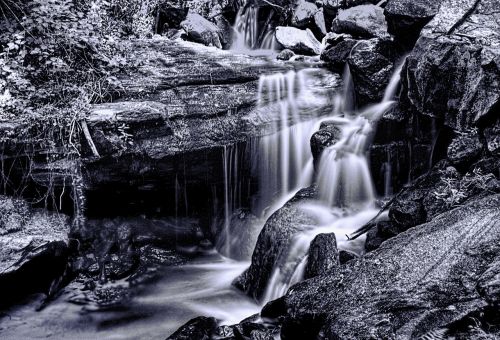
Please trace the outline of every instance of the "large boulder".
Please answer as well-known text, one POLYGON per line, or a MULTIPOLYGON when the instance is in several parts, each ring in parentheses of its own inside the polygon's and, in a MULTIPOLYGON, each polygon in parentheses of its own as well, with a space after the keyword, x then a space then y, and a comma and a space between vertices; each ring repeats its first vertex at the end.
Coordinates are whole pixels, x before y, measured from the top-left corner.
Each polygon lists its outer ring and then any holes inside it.
POLYGON ((388 32, 396 37, 397 40, 410 47, 414 44, 418 37, 422 28, 438 13, 439 8, 441 1, 439 0, 389 0, 384 8, 384 12, 388 26, 388 32))
POLYGON ((286 27, 280 26, 276 28, 275 35, 276 39, 284 48, 289 49, 296 53, 302 54, 313 55, 320 55, 322 48, 321 43, 316 39, 314 35, 309 29, 303 30, 298 29, 293 27, 286 27))
POLYGON ((392 42, 376 38, 368 40, 360 41, 353 47, 347 60, 352 74, 356 96, 357 103, 362 106, 371 103, 379 102, 383 97, 385 89, 391 77, 394 67, 394 62, 396 57, 392 42))
POLYGON ((39 293, 52 294, 62 281, 65 272, 67 268, 68 248, 69 220, 66 216, 41 210, 33 210, 26 201, 0 196, 0 306, 15 302, 15 300, 31 293, 39 293))
POLYGON ((389 36, 387 32, 387 25, 382 8, 374 5, 361 5, 344 10, 340 10, 337 16, 333 21, 332 26, 332 30, 337 33, 348 33, 354 36, 364 38, 388 38, 389 36))
POLYGON ((234 284, 238 287, 257 300, 261 299, 266 290, 268 283, 273 271, 278 264, 281 254, 287 251, 290 243, 294 235, 299 232, 316 225, 315 219, 301 209, 301 205, 313 199, 315 195, 315 191, 312 187, 300 191, 289 201, 281 208, 276 211, 267 221, 259 235, 252 259, 251 267, 235 280, 234 284))
POLYGON ((325 0, 321 3, 323 3, 323 7, 329 12, 335 14, 341 9, 345 9, 369 3, 372 4, 376 4, 380 1, 374 0, 325 0))
POLYGON ((500 59, 500 33, 498 26, 500 15, 496 9, 498 5, 497 1, 491 0, 476 1, 472 0, 462 1, 447 0, 442 2, 438 14, 424 28, 412 52, 407 58, 403 78, 404 103, 412 110, 444 122, 444 125, 456 130, 466 130, 478 124, 482 120, 495 115, 500 99, 500 72, 498 72, 500 59))
POLYGON ((180 26, 185 30, 187 34, 189 39, 195 42, 201 43, 207 46, 214 46, 218 48, 223 48, 220 39, 220 30, 217 26, 200 15, 195 13, 188 13, 188 14, 185 20, 181 22, 180 26))
POLYGON ((483 146, 481 142, 477 133, 472 132, 467 134, 459 134, 453 139, 448 147, 447 152, 447 158, 453 165, 458 166, 463 166, 467 167, 471 165, 480 155, 483 149, 483 146))
POLYGON ((387 241, 378 249, 357 260, 350 261, 339 270, 298 284, 292 287, 281 301, 275 314, 282 323, 281 339, 316 338, 320 332, 325 339, 402 339, 419 338, 429 332, 444 328, 451 333, 455 330, 446 326, 453 322, 460 320, 470 313, 481 310, 486 304, 497 302, 496 261, 500 255, 500 208, 500 195, 491 195, 476 200, 441 215, 431 222, 416 227, 387 241))

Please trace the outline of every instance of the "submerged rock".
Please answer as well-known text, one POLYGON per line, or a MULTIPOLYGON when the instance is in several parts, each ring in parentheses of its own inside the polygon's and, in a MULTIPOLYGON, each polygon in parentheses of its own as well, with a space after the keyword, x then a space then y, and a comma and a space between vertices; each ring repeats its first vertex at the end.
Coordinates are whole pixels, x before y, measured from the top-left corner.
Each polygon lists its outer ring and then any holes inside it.
POLYGON ((201 43, 207 46, 214 46, 218 48, 222 48, 222 46, 219 35, 220 35, 220 30, 216 25, 204 18, 200 15, 195 13, 189 13, 184 21, 180 25, 186 32, 189 39, 195 42, 201 43))
POLYGON ((321 332, 324 338, 360 339, 371 338, 417 338, 431 331, 443 327, 494 300, 495 293, 482 295, 475 289, 482 279, 494 277, 493 271, 489 272, 500 253, 499 195, 492 195, 469 203, 437 217, 431 222, 416 227, 385 242, 380 248, 358 260, 347 263, 339 271, 300 283, 292 287, 283 299, 280 318, 282 322, 281 338, 314 338, 321 332))
POLYGON ((300 205, 307 202, 315 197, 315 190, 311 188, 301 190, 289 201, 281 208, 276 211, 267 221, 259 235, 255 249, 253 253, 251 266, 239 277, 235 280, 234 285, 259 301, 264 294, 273 270, 278 264, 282 252, 286 252, 289 244, 296 233, 317 224, 316 220, 300 209, 300 205))
POLYGON ((320 42, 316 38, 312 32, 308 29, 302 30, 292 27, 283 27, 281 26, 276 28, 276 32, 275 35, 276 39, 284 48, 289 49, 296 53, 302 54, 313 55, 320 55, 322 47, 320 42))
POLYGON ((358 6, 343 10, 339 10, 337 17, 333 21, 332 26, 332 30, 337 33, 347 33, 357 37, 366 38, 388 38, 389 36, 387 32, 387 24, 385 20, 383 9, 381 7, 373 5, 360 5, 358 6))
POLYGON ((0 196, 0 305, 6 305, 29 294, 38 293, 53 294, 60 286, 67 268, 69 235, 70 228, 68 216, 52 213, 42 210, 33 210, 26 201, 0 196))

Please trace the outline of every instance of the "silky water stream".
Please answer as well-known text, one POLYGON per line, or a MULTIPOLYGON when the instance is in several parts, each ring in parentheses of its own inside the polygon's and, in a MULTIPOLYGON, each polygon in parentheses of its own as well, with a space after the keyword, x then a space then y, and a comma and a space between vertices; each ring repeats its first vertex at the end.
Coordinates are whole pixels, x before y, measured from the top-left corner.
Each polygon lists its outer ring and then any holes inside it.
POLYGON ((390 107, 399 79, 399 71, 395 72, 381 103, 357 112, 352 107, 349 72, 346 72, 344 93, 340 93, 332 100, 311 89, 311 75, 320 69, 307 69, 262 76, 259 84, 258 105, 277 112, 277 118, 271 122, 273 133, 246 142, 246 156, 251 162, 252 174, 258 181, 256 193, 252 198, 250 210, 255 218, 245 231, 232 228, 232 216, 238 207, 237 168, 241 152, 230 146, 224 147, 221 160, 224 171, 224 212, 217 244, 218 251, 211 250, 184 265, 165 267, 161 273, 161 279, 149 284, 132 298, 126 309, 94 312, 83 311, 81 306, 66 302, 70 290, 39 312, 32 307, 37 301, 9 310, 9 321, 3 324, 0 330, 3 339, 33 338, 33 333, 42 338, 89 339, 163 339, 188 320, 199 315, 214 316, 224 324, 233 324, 260 311, 262 304, 283 295, 290 286, 302 280, 310 241, 320 233, 336 233, 338 249, 362 253, 364 238, 349 242, 345 236, 359 228, 377 213, 374 190, 366 156, 373 121, 390 107), (251 253, 259 233, 268 217, 294 196, 297 191, 314 183, 313 161, 310 149, 310 137, 325 120, 334 121, 342 132, 337 143, 324 150, 317 173, 318 195, 317 202, 304 204, 301 208, 318 222, 317 226, 297 233, 279 259, 269 283, 264 299, 257 303, 232 286, 232 281, 248 267, 251 253), (315 108, 331 104, 329 117, 311 115, 315 108), (240 249, 251 249, 242 254, 240 249))

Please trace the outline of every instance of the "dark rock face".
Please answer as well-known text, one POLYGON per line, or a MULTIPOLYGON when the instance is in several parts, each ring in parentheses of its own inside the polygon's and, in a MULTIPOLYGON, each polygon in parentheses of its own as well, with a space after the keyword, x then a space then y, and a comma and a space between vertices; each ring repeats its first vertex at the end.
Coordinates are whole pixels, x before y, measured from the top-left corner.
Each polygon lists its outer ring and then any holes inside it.
POLYGON ((31 209, 27 202, 0 196, 0 306, 5 306, 28 294, 37 293, 53 294, 60 286, 67 268, 68 252, 68 234, 70 230, 68 218, 63 215, 52 214, 44 211, 31 209))
POLYGON ((314 238, 311 242, 308 254, 308 260, 305 270, 304 278, 307 279, 328 273, 339 267, 339 253, 337 247, 335 233, 331 233, 329 234, 320 234, 314 238))
POLYGON ((395 57, 394 49, 390 41, 376 38, 358 42, 353 48, 347 60, 352 74, 356 96, 357 103, 361 106, 371 103, 379 102, 382 98, 385 89, 393 72, 395 57))
POLYGON ((387 28, 387 24, 381 7, 373 5, 360 5, 344 10, 340 10, 337 15, 332 24, 332 30, 337 33, 347 33, 360 38, 388 38, 387 28))
POLYGON ((281 336, 285 339, 295 339, 299 333, 312 339, 321 332, 323 338, 329 339, 400 338, 417 338, 430 331, 440 329, 495 300, 494 276, 496 259, 500 254, 499 195, 492 195, 469 203, 437 217, 433 221, 414 228, 387 241, 377 250, 358 260, 349 262, 339 272, 305 281, 292 287, 283 300, 282 329, 281 336), (491 284, 481 285, 492 289, 480 292, 475 288, 484 279, 491 284))
POLYGON ((259 235, 255 249, 252 258, 252 263, 249 269, 236 279, 234 283, 237 287, 258 300, 262 297, 265 292, 268 282, 280 256, 281 252, 286 251, 293 236, 300 231, 315 225, 317 222, 310 216, 300 209, 300 205, 314 198, 315 192, 313 188, 308 188, 300 191, 289 201, 269 218, 259 235))
POLYGON ((500 120, 496 120, 498 121, 494 124, 491 124, 484 128, 483 133, 485 138, 487 150, 491 153, 495 155, 500 155, 500 120))
POLYGON ((208 340, 212 339, 214 334, 217 327, 217 321, 215 318, 207 317, 202 317, 200 316, 189 321, 173 334, 166 339, 169 340, 190 340, 195 339, 204 340, 208 340))
POLYGON ((310 143, 315 166, 316 169, 319 164, 321 157, 321 155, 324 149, 335 144, 341 137, 341 131, 335 122, 330 122, 326 121, 326 122, 321 123, 319 130, 312 135, 310 143))
POLYGON ((469 166, 476 160, 483 150, 483 146, 479 139, 478 135, 474 133, 469 134, 465 134, 459 135, 453 139, 451 143, 448 148, 448 159, 453 165, 458 166, 469 166))
POLYGON ((397 40, 409 47, 412 47, 419 35, 421 30, 438 12, 441 1, 437 0, 389 0, 384 10, 384 12, 388 26, 388 32, 393 35, 394 35, 397 40))
POLYGON ((403 82, 406 87, 408 105, 416 111, 442 120, 445 125, 455 130, 464 130, 472 127, 492 113, 500 99, 500 95, 497 90, 500 84, 500 75, 498 71, 499 49, 495 47, 500 43, 500 34, 498 30, 499 15, 495 10, 497 5, 496 1, 465 1, 458 3, 450 0, 442 2, 439 12, 424 29, 414 49, 407 59, 403 82))
POLYGON ((324 50, 321 55, 321 60, 325 61, 332 69, 337 70, 341 70, 345 65, 353 47, 356 45, 357 41, 353 39, 346 39, 339 42, 333 46, 329 48, 324 50))

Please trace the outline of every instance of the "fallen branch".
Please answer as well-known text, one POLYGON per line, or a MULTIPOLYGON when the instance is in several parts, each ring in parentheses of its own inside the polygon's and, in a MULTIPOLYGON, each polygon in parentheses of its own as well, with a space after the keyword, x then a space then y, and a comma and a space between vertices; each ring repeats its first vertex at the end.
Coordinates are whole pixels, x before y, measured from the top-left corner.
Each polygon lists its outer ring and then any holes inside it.
POLYGON ((100 156, 96 147, 93 141, 86 122, 85 120, 82 120, 81 123, 82 130, 89 146, 90 147, 92 152, 95 157, 100 157, 100 156))

